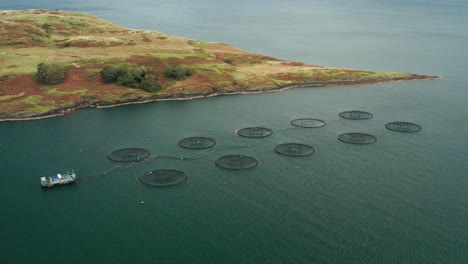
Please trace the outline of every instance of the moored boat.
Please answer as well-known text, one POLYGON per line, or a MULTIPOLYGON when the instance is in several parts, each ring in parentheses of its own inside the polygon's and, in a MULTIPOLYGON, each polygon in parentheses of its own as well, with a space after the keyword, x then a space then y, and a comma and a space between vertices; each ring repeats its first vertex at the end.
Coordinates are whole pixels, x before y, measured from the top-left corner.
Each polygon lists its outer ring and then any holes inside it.
POLYGON ((68 172, 64 174, 60 174, 60 173, 56 175, 47 177, 41 177, 41 183, 42 187, 52 187, 58 185, 63 185, 71 183, 74 183, 76 180, 76 175, 73 169, 72 172, 68 172))

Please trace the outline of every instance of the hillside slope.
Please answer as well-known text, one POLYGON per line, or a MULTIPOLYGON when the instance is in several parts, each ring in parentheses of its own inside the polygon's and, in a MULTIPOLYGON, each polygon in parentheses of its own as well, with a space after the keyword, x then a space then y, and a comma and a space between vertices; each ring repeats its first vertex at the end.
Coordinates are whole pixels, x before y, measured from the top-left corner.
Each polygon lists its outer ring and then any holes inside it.
POLYGON ((322 86, 359 84, 418 79, 434 79, 438 77, 394 72, 379 72, 349 69, 323 67, 296 62, 281 60, 273 57, 249 53, 222 43, 207 42, 168 35, 153 31, 128 29, 100 19, 88 14, 53 10, 32 10, 10 11, 0 11, 0 96, 0 119, 7 120, 38 118, 62 114, 79 108, 104 106, 169 99, 184 99, 217 95, 268 91, 298 86, 322 86), (126 63, 142 66, 156 78, 161 87, 157 92, 150 92, 102 82, 100 72, 106 65, 116 65, 126 63), (34 79, 38 64, 52 62, 62 65, 66 70, 66 82, 56 85, 43 85, 34 79), (178 80, 169 78, 163 73, 167 68, 182 65, 194 73, 187 78, 178 80))

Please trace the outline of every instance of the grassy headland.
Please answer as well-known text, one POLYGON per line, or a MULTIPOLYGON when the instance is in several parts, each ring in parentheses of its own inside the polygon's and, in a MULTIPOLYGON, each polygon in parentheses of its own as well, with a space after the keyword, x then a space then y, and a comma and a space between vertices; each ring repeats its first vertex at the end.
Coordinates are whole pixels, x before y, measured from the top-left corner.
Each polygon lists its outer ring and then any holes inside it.
POLYGON ((74 12, 43 10, 0 11, 0 92, 0 120, 16 120, 47 117, 66 113, 80 108, 110 106, 167 99, 186 99, 226 94, 261 92, 300 86, 324 86, 375 83, 403 80, 424 79, 434 79, 438 77, 394 72, 379 72, 349 69, 324 67, 283 60, 263 55, 249 53, 222 43, 206 42, 168 35, 153 31, 127 29, 87 14, 74 12), (100 73, 103 68, 110 65, 121 65, 125 63, 144 68, 158 83, 157 91, 149 92, 112 83, 103 82, 100 73), (66 77, 65 82, 55 85, 45 85, 36 80, 37 65, 41 63, 57 63, 65 69, 66 77), (186 78, 168 78, 165 72, 167 68, 181 66, 190 70, 191 75, 186 78))

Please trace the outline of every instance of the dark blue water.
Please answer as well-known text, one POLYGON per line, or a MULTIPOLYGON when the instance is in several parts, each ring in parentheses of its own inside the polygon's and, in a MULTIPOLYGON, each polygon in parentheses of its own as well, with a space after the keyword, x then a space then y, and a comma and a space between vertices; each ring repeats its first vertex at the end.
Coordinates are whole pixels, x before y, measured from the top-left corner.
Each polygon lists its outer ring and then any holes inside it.
POLYGON ((134 28, 144 28, 196 39, 228 43, 249 51, 320 65, 378 70, 400 71, 443 76, 443 80, 402 82, 378 85, 296 89, 275 93, 223 97, 181 102, 164 102, 107 109, 81 110, 68 116, 38 121, 0 123, 0 233, 2 237, 0 256, 2 263, 221 263, 467 263, 468 219, 467 181, 468 133, 468 83, 466 79, 468 35, 467 1, 281 1, 136 1, 119 2, 102 0, 98 1, 42 1, 0 2, 0 9, 46 8, 88 12, 118 24, 134 28), (73 186, 43 190, 39 187, 39 177, 72 168, 81 176, 103 172, 117 166, 105 157, 111 150, 129 146, 146 147, 154 154, 197 158, 184 160, 160 159, 131 168, 122 168, 101 177, 88 177, 73 186), (184 170, 191 176, 185 184, 166 189, 151 188, 140 183, 137 178, 145 171, 156 168, 172 168, 184 170), (253 155, 261 161, 254 170, 236 172, 226 171, 214 166, 214 159, 226 154, 253 155), (274 153, 273 149, 278 143, 299 142, 313 145, 317 151, 311 156, 302 158, 283 157, 274 153), (213 151, 182 150, 176 143, 182 138, 196 135, 215 137, 219 143, 213 151), (355 131, 370 133, 378 137, 377 144, 365 146, 348 145, 336 140, 338 134, 355 131), (257 125, 274 129, 273 136, 264 140, 251 140, 237 136, 234 129, 257 125), (410 121, 420 124, 424 130, 415 134, 402 134, 385 130, 384 124, 394 120, 410 121), (314 130, 291 129, 290 120, 300 117, 315 117, 327 121, 327 126, 314 130), (351 109, 364 110, 374 114, 374 118, 364 121, 340 120, 338 112, 351 109))

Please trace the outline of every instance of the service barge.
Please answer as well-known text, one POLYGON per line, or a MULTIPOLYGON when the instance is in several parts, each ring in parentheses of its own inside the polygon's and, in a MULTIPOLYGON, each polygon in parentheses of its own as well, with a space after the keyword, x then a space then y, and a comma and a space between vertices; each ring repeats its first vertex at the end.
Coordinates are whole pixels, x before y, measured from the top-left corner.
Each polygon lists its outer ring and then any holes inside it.
POLYGON ((64 174, 58 174, 53 176, 45 177, 41 177, 41 183, 42 187, 52 187, 58 185, 63 185, 73 183, 76 181, 76 175, 73 169, 72 172, 68 172, 64 174))

